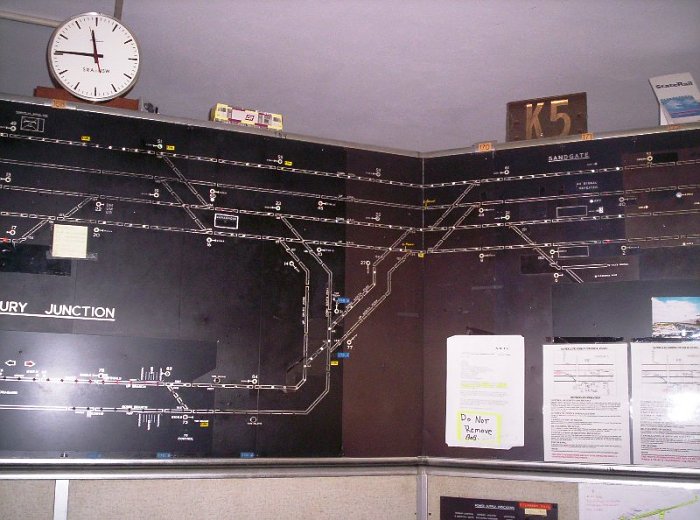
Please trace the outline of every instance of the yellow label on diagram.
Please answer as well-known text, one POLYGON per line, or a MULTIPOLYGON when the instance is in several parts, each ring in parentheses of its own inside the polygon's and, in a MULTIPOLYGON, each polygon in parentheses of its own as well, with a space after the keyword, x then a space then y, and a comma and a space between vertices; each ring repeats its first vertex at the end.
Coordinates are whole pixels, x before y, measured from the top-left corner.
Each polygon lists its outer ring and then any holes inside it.
POLYGON ((82 135, 80 139, 84 142, 88 142, 91 141, 91 136, 87 135, 82 135))
POLYGON ((291 167, 293 164, 293 162, 291 161, 284 161, 284 166, 286 166, 291 167))
POLYGON ((175 151, 175 145, 166 145, 166 150, 169 151, 175 151))

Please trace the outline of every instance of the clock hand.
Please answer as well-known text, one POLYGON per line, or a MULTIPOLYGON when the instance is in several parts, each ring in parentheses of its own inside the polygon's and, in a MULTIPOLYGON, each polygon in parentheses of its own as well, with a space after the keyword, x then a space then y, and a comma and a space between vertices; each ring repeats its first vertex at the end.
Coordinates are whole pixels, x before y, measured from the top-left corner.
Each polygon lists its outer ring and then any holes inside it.
POLYGON ((98 56, 94 30, 91 30, 92 43, 93 47, 93 54, 94 62, 97 64, 98 70, 101 74, 101 69, 99 63, 99 54, 98 56))
POLYGON ((98 58, 104 58, 103 54, 97 54, 85 52, 71 51, 67 51, 55 50, 54 53, 56 55, 70 54, 72 55, 87 56, 95 58, 95 56, 98 58))

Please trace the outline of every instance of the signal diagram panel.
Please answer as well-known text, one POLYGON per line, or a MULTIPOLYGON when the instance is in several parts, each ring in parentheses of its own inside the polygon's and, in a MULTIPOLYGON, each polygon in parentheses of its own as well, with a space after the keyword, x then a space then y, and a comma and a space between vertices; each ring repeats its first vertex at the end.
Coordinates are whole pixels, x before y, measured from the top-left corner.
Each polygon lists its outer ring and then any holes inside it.
POLYGON ((390 299, 393 274, 415 262, 420 246, 420 170, 417 158, 399 157, 409 169, 392 167, 392 154, 368 152, 265 135, 78 110, 64 110, 17 102, 2 102, 0 112, 0 451, 10 455, 167 457, 190 456, 330 456, 342 453, 341 422, 342 374, 363 323, 390 299))
POLYGON ((54 108, 30 101, 0 101, 0 454, 15 456, 175 457, 368 456, 419 455, 542 460, 542 345, 550 341, 622 341, 651 336, 651 298, 698 296, 700 230, 700 131, 695 126, 586 140, 424 156, 376 151, 255 132, 102 111, 54 108), (458 334, 517 334, 525 339, 525 445, 498 452, 445 446, 445 340, 458 334))

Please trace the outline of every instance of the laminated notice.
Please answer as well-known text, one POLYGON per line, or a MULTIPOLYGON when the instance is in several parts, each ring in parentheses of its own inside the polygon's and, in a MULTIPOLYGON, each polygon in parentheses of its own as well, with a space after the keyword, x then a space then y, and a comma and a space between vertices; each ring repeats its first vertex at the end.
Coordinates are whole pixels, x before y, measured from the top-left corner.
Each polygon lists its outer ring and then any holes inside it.
POLYGON ((627 343, 610 344, 565 344, 543 345, 543 436, 545 461, 560 462, 605 463, 630 464, 630 456, 628 370, 627 343))
POLYGON ((631 343, 632 389, 633 463, 638 464, 688 467, 699 468, 700 462, 700 341, 687 341, 665 342, 631 343))

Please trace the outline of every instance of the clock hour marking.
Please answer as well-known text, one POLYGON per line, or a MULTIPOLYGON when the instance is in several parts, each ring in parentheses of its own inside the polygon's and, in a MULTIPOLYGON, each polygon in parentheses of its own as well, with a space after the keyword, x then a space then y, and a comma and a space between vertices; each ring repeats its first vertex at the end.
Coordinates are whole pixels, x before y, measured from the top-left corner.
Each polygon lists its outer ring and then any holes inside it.
POLYGON ((134 61, 138 61, 138 58, 128 58, 129 60, 134 61))
POLYGON ((125 44, 129 43, 133 41, 133 39, 129 39, 125 41, 124 44, 125 44))
POLYGON ((116 91, 117 93, 117 91, 116 87, 112 84, 111 85, 113 89, 115 93, 116 91))
POLYGON ((76 89, 77 89, 78 85, 79 87, 80 82, 79 82, 75 84, 73 88, 76 89))
POLYGON ((132 76, 127 75, 129 74, 123 73, 123 75, 130 79, 132 79, 132 76))
POLYGON ((116 21, 112 30, 113 33, 117 28, 118 26, 116 23, 116 21))
POLYGON ((76 19, 76 25, 80 30, 81 28, 81 27, 76 19))
POLYGON ((94 94, 95 98, 97 95, 97 91, 95 86, 94 90, 94 94))
POLYGON ((96 28, 98 26, 99 18, 97 17, 95 17, 95 24, 96 28))
POLYGON ((63 74, 69 70, 67 69, 64 70, 59 72, 59 75, 63 74))
POLYGON ((68 36, 67 38, 64 34, 60 34, 59 36, 67 40, 68 40, 68 36))

